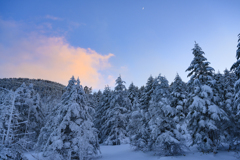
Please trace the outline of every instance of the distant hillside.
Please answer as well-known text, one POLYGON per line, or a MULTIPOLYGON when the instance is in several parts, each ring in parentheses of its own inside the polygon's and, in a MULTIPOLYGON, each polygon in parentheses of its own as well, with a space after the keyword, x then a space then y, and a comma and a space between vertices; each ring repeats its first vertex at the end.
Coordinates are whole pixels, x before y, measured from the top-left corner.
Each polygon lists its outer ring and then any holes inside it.
POLYGON ((32 83, 34 88, 36 91, 36 92, 40 94, 41 98, 50 96, 54 95, 58 97, 58 98, 61 97, 62 94, 64 90, 65 86, 61 84, 47 80, 38 79, 20 78, 2 78, 4 79, 0 79, 0 87, 15 91, 18 87, 20 87, 23 82, 25 82, 26 85, 28 85, 32 83))

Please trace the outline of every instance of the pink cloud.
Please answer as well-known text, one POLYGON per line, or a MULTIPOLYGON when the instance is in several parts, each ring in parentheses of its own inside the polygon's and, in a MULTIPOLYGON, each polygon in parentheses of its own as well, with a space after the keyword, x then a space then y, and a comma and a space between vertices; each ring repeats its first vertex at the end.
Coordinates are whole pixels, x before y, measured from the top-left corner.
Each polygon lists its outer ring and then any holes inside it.
POLYGON ((13 41, 10 47, 0 43, 0 53, 1 59, 5 62, 0 64, 0 72, 2 76, 7 77, 17 77, 38 78, 50 80, 61 83, 67 85, 68 81, 71 77, 73 75, 80 78, 81 84, 91 86, 95 89, 102 89, 107 84, 112 83, 112 79, 105 77, 101 74, 101 71, 107 70, 112 67, 109 60, 114 55, 110 53, 106 55, 102 55, 91 49, 90 48, 86 49, 78 47, 73 47, 66 41, 64 37, 49 37, 40 35, 36 33, 31 33, 26 37, 22 37, 18 39, 13 41))

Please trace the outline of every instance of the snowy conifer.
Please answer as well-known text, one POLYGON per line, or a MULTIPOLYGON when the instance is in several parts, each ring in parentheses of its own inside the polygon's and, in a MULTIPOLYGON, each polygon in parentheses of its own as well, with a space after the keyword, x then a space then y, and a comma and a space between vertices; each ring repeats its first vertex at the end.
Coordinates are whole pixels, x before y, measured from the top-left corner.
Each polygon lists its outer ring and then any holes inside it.
POLYGON ((154 79, 151 75, 148 79, 148 80, 145 87, 144 88, 144 93, 142 93, 142 95, 140 99, 140 108, 144 110, 146 112, 147 112, 149 107, 149 103, 151 99, 151 95, 153 91, 153 85, 154 79))
POLYGON ((96 109, 100 106, 102 101, 101 102, 102 98, 102 94, 103 95, 101 91, 99 90, 98 92, 94 92, 93 95, 93 97, 96 109))
POLYGON ((101 112, 102 95, 102 92, 99 90, 98 92, 94 92, 92 96, 94 105, 95 107, 95 113, 93 119, 94 117, 93 121, 95 126, 95 128, 99 130, 100 129, 100 125, 96 123, 98 123, 98 117, 99 119, 98 115, 100 111, 101 112))
POLYGON ((108 131, 104 131, 108 136, 106 140, 105 139, 104 144, 113 145, 119 145, 123 143, 128 143, 127 136, 127 125, 129 117, 129 113, 131 108, 131 103, 126 93, 126 88, 124 84, 126 82, 122 81, 122 80, 120 76, 116 79, 116 86, 113 93, 111 97, 110 106, 106 114, 107 118, 104 125, 107 130, 108 131))
POLYGON ((200 47, 196 43, 193 51, 194 58, 190 65, 186 71, 190 71, 191 72, 187 75, 192 77, 189 81, 193 86, 190 94, 189 95, 188 104, 187 102, 189 112, 187 117, 189 121, 188 124, 188 129, 190 134, 192 138, 192 145, 197 144, 200 151, 212 151, 216 152, 216 148, 217 149, 220 143, 220 135, 218 126, 220 126, 222 120, 228 120, 227 115, 221 108, 214 103, 213 89, 210 86, 211 81, 213 80, 212 76, 213 68, 208 65, 210 64, 207 60, 203 55, 204 53, 200 47))
POLYGON ((96 110, 95 125, 99 132, 98 137, 99 135, 99 143, 103 143, 107 138, 109 133, 110 128, 108 128, 108 127, 105 122, 106 122, 107 118, 107 113, 110 106, 111 95, 111 91, 109 87, 110 86, 105 86, 105 88, 101 97, 100 103, 96 110))
MULTIPOLYGON (((238 36, 238 42, 236 54, 237 61, 232 65, 231 70, 233 70, 237 77, 237 79, 234 86, 235 90, 234 105, 233 110, 235 126, 234 131, 235 131, 234 136, 235 142, 238 142, 240 138, 240 58, 240 33, 238 36)), ((239 143, 235 143, 238 144, 239 146, 239 143)))
POLYGON ((151 75, 148 79, 145 87, 142 86, 140 89, 139 104, 140 112, 133 112, 132 115, 133 113, 132 118, 133 116, 135 120, 132 121, 132 123, 134 123, 138 121, 141 121, 135 129, 140 131, 135 134, 131 134, 130 132, 131 137, 130 138, 131 145, 135 147, 135 149, 138 149, 143 151, 147 151, 150 149, 146 146, 148 146, 148 142, 150 138, 150 131, 148 121, 149 123, 150 117, 148 110, 150 103, 149 105, 151 98, 151 94, 152 94, 154 89, 153 85, 154 79, 151 75))
POLYGON ((140 107, 138 95, 137 97, 136 95, 133 101, 132 107, 132 111, 130 117, 128 127, 128 133, 130 140, 130 142, 132 146, 136 146, 137 149, 139 147, 138 140, 140 138, 141 134, 141 129, 143 125, 143 120, 142 122, 143 116, 143 115, 140 108, 138 107, 140 107))
POLYGON ((225 68, 222 82, 223 86, 223 107, 225 111, 226 112, 230 114, 231 112, 232 114, 233 108, 234 92, 235 91, 234 88, 234 84, 237 79, 236 75, 232 72, 230 72, 230 71, 226 69, 225 68))
POLYGON ((186 84, 182 81, 181 77, 177 74, 171 87, 172 88, 171 97, 172 95, 171 103, 171 107, 176 108, 176 115, 174 119, 177 123, 181 122, 181 124, 184 120, 187 113, 187 108, 185 106, 187 95, 186 88, 186 84))
POLYGON ((221 107, 222 106, 224 102, 223 101, 224 92, 223 75, 219 72, 215 74, 213 74, 213 79, 212 81, 208 81, 210 82, 209 85, 210 86, 212 87, 213 91, 213 100, 215 104, 221 107))
POLYGON ((128 93, 128 98, 130 99, 132 106, 133 104, 133 103, 135 99, 136 96, 138 99, 138 88, 132 83, 131 83, 127 91, 128 93))
POLYGON ((142 85, 139 89, 139 93, 138 97, 140 98, 143 93, 145 89, 144 85, 143 87, 142 85))
POLYGON ((157 154, 166 155, 176 155, 183 154, 183 149, 184 145, 182 141, 183 141, 183 137, 179 131, 177 129, 176 123, 173 118, 176 114, 176 108, 171 107, 170 104, 170 94, 169 90, 170 90, 167 79, 161 75, 160 74, 156 80, 155 78, 155 82, 156 86, 151 97, 152 97, 150 104, 149 111, 151 119, 150 118, 149 124, 151 132, 151 137, 148 143, 150 150, 153 150, 157 152, 157 154))
POLYGON ((222 78, 222 109, 228 114, 229 120, 222 124, 221 129, 222 127, 221 132, 223 137, 222 138, 223 142, 228 143, 229 145, 229 150, 232 146, 233 148, 234 141, 235 127, 235 123, 234 106, 234 84, 236 80, 236 75, 228 70, 226 68, 224 71, 224 74, 222 78))
POLYGON ((21 124, 24 123, 26 124, 26 122, 21 122, 22 118, 20 116, 19 112, 16 107, 15 104, 15 94, 13 91, 9 91, 5 90, 5 96, 1 98, 0 109, 0 159, 4 159, 8 160, 13 159, 26 159, 26 157, 22 154, 26 151, 24 146, 21 146, 22 142, 21 138, 25 135, 22 131, 21 124))
MULTIPOLYGON (((97 135, 97 130, 93 127, 92 118, 88 112, 90 106, 87 105, 85 94, 83 89, 79 81, 76 81, 73 76, 69 81, 68 87, 66 87, 66 91, 62 96, 61 104, 58 107, 55 112, 57 112, 56 116, 51 118, 55 119, 52 122, 54 123, 46 123, 50 126, 45 126, 45 128, 51 128, 52 131, 43 149, 44 153, 43 155, 46 156, 57 155, 59 159, 72 159, 85 160, 90 159, 96 156, 99 152, 99 147, 97 135)), ((43 134, 39 136, 44 136, 43 134)), ((41 140, 41 138, 38 139, 41 140)))
MULTIPOLYGON (((86 103, 87 106, 92 106, 87 109, 89 109, 88 112, 90 115, 90 116, 94 118, 95 116, 95 110, 97 106, 97 104, 94 97, 92 93, 92 87, 89 87, 85 86, 84 89, 85 94, 84 94, 86 101, 87 105, 86 103)), ((78 77, 77 82, 78 83, 80 84, 80 81, 78 77)))
POLYGON ((21 126, 21 131, 23 135, 22 138, 24 138, 26 142, 22 145, 27 148, 32 148, 37 140, 37 138, 40 132, 40 130, 43 125, 43 114, 41 106, 40 97, 38 94, 36 94, 33 88, 33 85, 31 84, 27 87, 24 82, 15 92, 15 106, 19 113, 19 117, 21 117, 21 121, 19 122, 21 126))

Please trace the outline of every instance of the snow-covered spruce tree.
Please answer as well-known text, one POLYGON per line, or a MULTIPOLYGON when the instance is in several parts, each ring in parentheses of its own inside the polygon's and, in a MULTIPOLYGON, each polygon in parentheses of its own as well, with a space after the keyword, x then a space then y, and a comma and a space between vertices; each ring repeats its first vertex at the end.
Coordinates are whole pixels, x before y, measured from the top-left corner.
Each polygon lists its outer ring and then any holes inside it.
POLYGON ((36 94, 33 88, 33 85, 31 84, 27 87, 24 82, 13 94, 14 94, 14 106, 18 112, 18 130, 17 137, 18 143, 21 143, 21 146, 25 149, 32 149, 37 140, 40 130, 43 125, 43 115, 41 107, 40 99, 40 95, 36 94))
POLYGON ((99 143, 103 143, 107 138, 110 132, 110 129, 112 128, 108 128, 108 126, 104 124, 106 123, 108 110, 110 106, 110 102, 112 93, 109 86, 105 86, 105 88, 101 97, 100 104, 98 108, 97 106, 96 113, 95 122, 94 122, 97 129, 98 129, 99 133, 98 135, 99 139, 99 143))
POLYGON ((237 146, 232 146, 232 148, 235 147, 240 147, 240 144, 238 143, 240 139, 240 58, 240 34, 238 34, 238 42, 236 54, 237 61, 232 65, 231 70, 236 74, 237 78, 237 79, 234 86, 235 90, 234 104, 233 111, 235 125, 234 132, 234 141, 235 141, 237 146))
POLYGON ((138 107, 140 107, 138 95, 137 97, 136 95, 133 101, 132 107, 132 111, 130 116, 129 123, 127 127, 128 133, 130 140, 130 142, 132 146, 136 146, 136 148, 137 148, 139 144, 138 143, 138 139, 142 137, 140 137, 141 133, 140 134, 141 130, 141 129, 143 125, 143 120, 142 122, 143 116, 143 115, 140 108, 138 107))
POLYGON ((111 145, 119 145, 123 143, 128 143, 127 132, 127 126, 129 117, 129 113, 131 108, 131 103, 128 97, 127 96, 126 89, 124 83, 126 82, 122 81, 122 80, 120 76, 116 79, 116 86, 113 93, 112 93, 109 110, 107 110, 106 117, 107 118, 104 124, 104 131, 108 136, 104 142, 104 144, 111 145))
POLYGON ((131 83, 127 91, 128 97, 130 99, 132 106, 133 104, 133 103, 135 99, 135 97, 138 97, 138 88, 132 83, 131 83))
POLYGON ((53 117, 57 117, 59 113, 58 113, 60 106, 61 108, 61 103, 57 104, 59 105, 53 106, 54 107, 50 110, 52 111, 51 114, 48 114, 48 118, 46 120, 44 127, 41 128, 40 133, 38 137, 38 140, 34 147, 35 150, 38 151, 43 151, 44 148, 51 134, 57 126, 58 125, 58 121, 55 120, 57 119, 53 117))
MULTIPOLYGON (((140 119, 141 123, 139 125, 140 129, 136 128, 140 131, 135 134, 136 135, 131 135, 130 140, 131 145, 135 147, 136 150, 148 151, 149 149, 148 144, 150 137, 150 130, 148 125, 149 119, 150 121, 150 116, 148 112, 149 105, 150 105, 149 103, 151 99, 151 95, 153 92, 153 85, 154 79, 151 75, 148 79, 145 87, 142 86, 139 91, 140 91, 139 100, 139 106, 141 113, 141 115, 138 114, 134 115, 136 119, 136 120, 140 119)), ((136 111, 135 113, 137 113, 136 111)))
POLYGON ((144 85, 143 87, 142 85, 139 89, 139 95, 138 93, 139 100, 142 95, 145 89, 144 85))
POLYGON ((187 116, 188 120, 189 120, 188 125, 188 129, 190 134, 192 138, 192 145, 197 144, 200 151, 205 152, 214 151, 215 153, 220 143, 220 130, 218 127, 222 122, 222 120, 228 120, 227 115, 221 108, 214 103, 213 90, 209 85, 211 82, 214 69, 208 65, 210 64, 204 56, 204 53, 197 43, 195 43, 195 47, 193 48, 193 52, 194 58, 190 65, 186 71, 191 72, 187 75, 192 77, 189 80, 192 85, 192 89, 188 100, 187 105, 189 112, 187 116))
POLYGON ((223 109, 224 109, 226 113, 231 114, 233 110, 234 90, 235 92, 234 87, 234 83, 236 82, 237 78, 235 74, 234 73, 229 71, 229 70, 226 69, 225 68, 222 82, 223 86, 223 109))
MULTIPOLYGON (((92 106, 87 109, 89 109, 88 111, 90 115, 90 116, 94 118, 95 116, 95 109, 97 104, 94 97, 92 93, 92 87, 89 87, 85 86, 84 89, 85 95, 84 93, 86 100, 87 104, 85 105, 90 106, 92 106)), ((80 83, 79 78, 77 79, 77 83, 80 83)))
POLYGON ((57 112, 56 117, 52 117, 54 124, 48 123, 46 124, 50 126, 45 126, 45 128, 49 127, 53 130, 49 137, 45 146, 43 150, 44 151, 43 156, 55 156, 55 159, 61 159, 68 160, 72 159, 81 160, 85 160, 90 159, 96 156, 100 152, 99 147, 97 134, 97 130, 93 127, 92 118, 88 112, 88 111, 91 106, 87 106, 86 97, 83 89, 79 81, 76 81, 73 76, 69 81, 68 86, 66 87, 66 91, 62 96, 61 104, 56 111, 57 112))
POLYGON ((149 107, 149 103, 151 99, 151 95, 153 91, 153 86, 154 78, 151 76, 150 76, 147 81, 146 86, 145 85, 144 90, 141 97, 140 98, 140 108, 144 110, 146 112, 147 112, 149 107))
POLYGON ((84 89, 85 94, 91 94, 92 92, 92 87, 85 86, 84 89))
POLYGON ((226 68, 224 71, 224 74, 222 78, 222 88, 223 86, 222 95, 222 109, 228 114, 229 120, 224 123, 221 128, 222 128, 221 134, 222 132, 223 134, 222 140, 224 141, 224 142, 229 144, 229 149, 231 149, 234 145, 234 139, 235 127, 235 123, 234 106, 234 84, 236 80, 236 75, 228 70, 226 68))
POLYGON ((234 121, 232 117, 232 108, 233 102, 232 97, 233 99, 234 91, 233 87, 235 80, 230 84, 232 80, 229 81, 230 75, 234 75, 235 74, 230 74, 229 71, 225 70, 224 76, 220 73, 219 72, 213 76, 215 78, 209 84, 213 90, 213 102, 222 109, 224 110, 228 117, 228 119, 223 120, 222 119, 220 124, 219 122, 217 128, 218 126, 219 131, 221 134, 221 142, 227 144, 229 144, 229 147, 231 147, 233 143, 233 136, 234 130, 233 132, 234 126, 234 121), (229 93, 231 92, 231 85, 233 94, 229 93))
POLYGON ((19 122, 21 121, 21 117, 18 115, 20 115, 14 104, 15 100, 15 93, 12 91, 7 91, 6 89, 5 96, 1 98, 0 107, 0 159, 4 159, 8 160, 15 159, 26 159, 26 158, 23 154, 25 148, 22 147, 20 142, 20 138, 24 135, 21 131, 21 127, 19 122))
POLYGON ((177 74, 171 87, 172 92, 171 93, 172 98, 171 101, 171 107, 176 108, 176 114, 174 118, 175 121, 181 125, 183 122, 187 113, 187 108, 185 107, 187 91, 186 93, 186 84, 182 81, 181 77, 177 74))
POLYGON ((6 94, 10 93, 9 92, 9 90, 4 88, 0 87, 0 104, 3 104, 6 94))
POLYGON ((224 94, 223 90, 224 92, 223 79, 223 75, 219 72, 215 74, 213 74, 213 80, 209 82, 209 87, 210 85, 213 89, 213 99, 215 104, 221 107, 223 104, 223 95, 224 97, 223 93, 224 94))
POLYGON ((169 156, 172 155, 178 155, 183 154, 183 148, 184 146, 183 141, 183 137, 176 127, 176 122, 174 121, 174 117, 176 113, 176 108, 171 107, 170 104, 170 94, 169 90, 170 90, 168 82, 166 78, 160 75, 155 79, 156 88, 155 86, 155 88, 151 97, 152 97, 151 101, 150 102, 149 112, 151 118, 149 122, 149 126, 151 131, 150 141, 148 143, 150 150, 156 151, 157 154, 169 156))
POLYGON ((95 107, 96 109, 94 110, 98 110, 97 109, 101 104, 102 100, 101 102, 103 93, 99 90, 98 92, 94 92, 93 94, 94 104, 95 102, 95 107))
POLYGON ((98 112, 101 112, 101 104, 102 96, 102 92, 99 90, 98 92, 94 92, 92 98, 93 98, 93 102, 96 104, 94 104, 95 108, 95 113, 93 119, 94 125, 97 130, 98 128, 98 132, 100 128, 100 124, 97 122, 99 122, 98 118, 99 118, 98 112))

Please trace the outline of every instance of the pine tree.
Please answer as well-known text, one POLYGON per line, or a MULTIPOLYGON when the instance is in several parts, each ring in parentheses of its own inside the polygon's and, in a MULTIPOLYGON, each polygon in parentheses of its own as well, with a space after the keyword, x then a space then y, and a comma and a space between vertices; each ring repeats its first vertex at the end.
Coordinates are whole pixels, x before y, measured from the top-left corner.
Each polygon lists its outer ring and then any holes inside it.
POLYGON ((222 105, 223 110, 227 113, 230 120, 225 122, 222 126, 221 129, 222 127, 221 133, 223 133, 223 140, 224 142, 229 144, 229 148, 230 150, 233 146, 234 148, 234 143, 235 125, 235 121, 234 105, 234 84, 236 80, 236 75, 228 70, 226 68, 224 71, 224 74, 222 78, 222 90, 223 94, 222 101, 223 104, 222 105))
POLYGON ((21 138, 23 137, 24 133, 21 132, 21 118, 19 113, 15 106, 15 95, 14 91, 4 90, 5 96, 2 96, 2 98, 0 104, 0 159, 4 159, 8 160, 13 159, 26 159, 26 158, 23 154, 25 151, 23 147, 21 145, 21 138))
POLYGON ((132 83, 131 83, 127 91, 128 93, 128 98, 130 99, 132 106, 133 104, 133 103, 135 99, 136 96, 137 98, 138 94, 138 88, 132 83))
POLYGON ((93 97, 96 109, 100 106, 102 102, 101 103, 103 93, 99 90, 98 92, 94 92, 93 95, 93 97))
MULTIPOLYGON (((85 94, 84 95, 86 99, 87 104, 85 105, 90 106, 92 106, 87 109, 89 109, 88 112, 89 113, 91 117, 95 117, 95 110, 97 106, 97 104, 92 93, 92 87, 89 87, 85 86, 84 89, 85 94)), ((78 77, 77 82, 78 83, 80 84, 80 81, 78 77)))
POLYGON ((213 89, 213 99, 214 103, 221 107, 222 106, 224 102, 223 101, 224 92, 222 91, 224 91, 223 76, 219 71, 218 73, 214 74, 213 75, 213 80, 209 82, 211 83, 209 84, 213 89))
POLYGON ((91 94, 92 92, 92 87, 85 86, 84 89, 85 94, 91 94))
POLYGON ((181 77, 177 74, 171 87, 172 88, 171 97, 172 95, 171 103, 171 107, 176 108, 176 117, 175 115, 174 120, 178 123, 180 122, 182 124, 184 120, 187 113, 187 109, 185 105, 186 101, 186 94, 187 96, 186 88, 186 84, 182 81, 181 77))
POLYGON ((40 132, 40 130, 43 125, 43 114, 41 106, 40 97, 38 94, 36 94, 32 84, 28 86, 26 86, 24 82, 15 92, 15 106, 19 113, 19 117, 21 117, 21 120, 19 121, 21 130, 22 137, 20 137, 24 139, 22 146, 29 149, 33 147, 37 140, 37 138, 40 132))
POLYGON ((149 107, 149 103, 151 99, 151 95, 153 91, 153 85, 154 79, 151 75, 148 79, 148 80, 145 87, 144 88, 144 92, 141 97, 140 100, 140 108, 144 110, 146 112, 147 112, 149 107))
POLYGON ((130 135, 131 145, 135 147, 136 150, 149 151, 148 142, 150 138, 150 131, 148 121, 149 123, 150 117, 149 113, 148 111, 152 94, 154 89, 154 79, 151 75, 148 79, 145 87, 142 86, 140 89, 139 104, 139 106, 140 112, 134 112, 132 113, 134 114, 136 113, 136 115, 131 115, 135 117, 133 118, 136 119, 132 122, 134 123, 134 121, 139 121, 142 122, 138 124, 138 127, 140 128, 136 128, 136 130, 140 130, 134 135, 130 135))
MULTIPOLYGON (((234 104, 233 113, 235 117, 234 118, 235 125, 234 132, 235 130, 234 135, 235 142, 238 142, 240 138, 240 58, 240 34, 238 34, 238 43, 237 47, 236 56, 237 61, 232 65, 231 70, 236 74, 237 78, 237 79, 234 86, 235 90, 234 104)), ((240 145, 237 143, 239 148, 240 145)))
POLYGON ((113 145, 119 145, 123 143, 128 143, 127 136, 127 129, 126 129, 129 117, 129 113, 131 108, 131 103, 126 93, 126 88, 124 84, 126 82, 122 81, 122 80, 120 76, 116 79, 116 86, 113 93, 111 97, 110 106, 106 114, 107 118, 104 125, 105 127, 108 131, 104 131, 104 132, 109 134, 107 138, 104 142, 104 144, 113 145))
MULTIPOLYGON (((66 87, 66 91, 62 96, 61 105, 56 109, 57 115, 56 117, 52 117, 54 123, 46 123, 50 126, 45 126, 45 128, 51 128, 52 132, 48 138, 43 150, 44 152, 43 156, 49 156, 51 155, 58 156, 58 159, 77 159, 82 160, 91 159, 99 153, 99 147, 97 135, 97 130, 93 127, 92 118, 88 112, 88 111, 91 106, 87 106, 86 98, 85 93, 81 85, 80 84, 80 80, 76 81, 73 76, 69 81, 68 87, 66 87)), ((39 135, 42 137, 45 135, 39 135)), ((43 140, 40 137, 39 140, 43 140)))
POLYGON ((99 131, 99 143, 103 143, 107 138, 110 131, 110 127, 109 129, 108 127, 105 122, 106 122, 107 118, 107 113, 109 109, 110 105, 111 95, 112 93, 109 86, 105 86, 105 88, 101 97, 100 104, 98 108, 97 106, 96 112, 95 125, 96 127, 99 131))
POLYGON ((152 97, 150 104, 149 111, 151 119, 150 118, 149 124, 151 132, 151 137, 148 143, 150 150, 153 150, 162 155, 178 155, 183 153, 183 136, 178 132, 177 128, 176 123, 173 118, 176 114, 176 108, 171 107, 170 104, 170 88, 168 84, 168 82, 166 78, 160 75, 159 75, 157 79, 155 79, 155 82, 156 86, 151 97, 152 97))
POLYGON ((139 98, 140 97, 136 96, 135 97, 132 104, 132 110, 129 121, 128 129, 128 133, 130 140, 130 142, 132 146, 137 146, 135 147, 136 149, 139 148, 141 146, 138 141, 140 137, 141 129, 143 125, 143 120, 142 122, 143 116, 143 115, 141 111, 139 102, 139 98))
MULTIPOLYGON (((20 149, 32 149, 33 145, 37 141, 37 137, 43 124, 43 114, 41 108, 40 98, 38 94, 37 95, 33 89, 33 85, 26 86, 24 82, 15 92, 9 90, 6 95, 2 100, 1 105, 2 105, 1 110, 2 123, 5 129, 6 133, 7 134, 3 136, 2 141, 4 138, 4 144, 10 145, 15 144, 20 145, 20 149)), ((4 135, 5 134, 3 129, 2 131, 4 135)))
POLYGON ((234 84, 237 79, 236 75, 228 70, 226 69, 225 68, 222 82, 223 88, 223 107, 226 113, 231 114, 233 110, 233 109, 232 105, 233 107, 234 93, 234 84))
POLYGON ((187 118, 188 118, 188 129, 190 134, 192 138, 192 145, 197 144, 199 150, 204 152, 207 151, 214 151, 215 153, 220 143, 220 135, 218 126, 221 124, 222 120, 228 120, 227 115, 221 108, 214 103, 213 90, 209 85, 213 79, 212 77, 214 69, 208 65, 210 64, 204 56, 203 57, 204 53, 197 43, 193 49, 194 58, 190 65, 186 71, 191 72, 187 75, 192 77, 189 81, 192 86, 191 92, 189 95, 188 103, 187 104, 189 111, 187 118))
MULTIPOLYGON (((101 126, 100 125, 98 122, 99 122, 100 114, 99 116, 100 111, 102 114, 101 108, 102 110, 101 105, 102 96, 103 96, 101 91, 99 90, 98 92, 94 92, 92 96, 94 105, 95 107, 95 112, 93 121, 96 129, 99 131, 99 130, 101 126)), ((98 136, 99 134, 99 133, 98 131, 98 136)))
POLYGON ((139 95, 138 96, 139 98, 142 97, 143 91, 144 93, 145 87, 143 86, 142 85, 139 89, 139 95))

